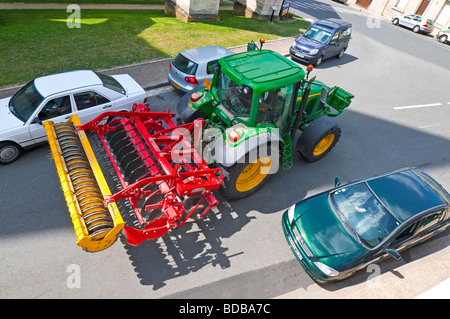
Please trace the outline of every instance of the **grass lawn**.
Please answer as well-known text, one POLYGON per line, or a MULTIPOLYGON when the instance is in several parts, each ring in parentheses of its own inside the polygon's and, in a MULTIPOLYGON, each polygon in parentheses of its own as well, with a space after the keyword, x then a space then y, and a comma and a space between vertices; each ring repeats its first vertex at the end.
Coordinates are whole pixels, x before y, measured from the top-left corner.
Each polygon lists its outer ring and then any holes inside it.
POLYGON ((227 47, 245 44, 251 40, 257 41, 263 35, 267 40, 297 35, 308 27, 309 23, 301 19, 290 23, 271 23, 233 15, 231 11, 220 11, 220 22, 202 23, 186 23, 164 14, 163 10, 82 10, 80 28, 68 28, 66 21, 70 14, 63 10, 0 10, 0 88, 25 83, 35 77, 48 74, 78 69, 102 69, 156 59, 173 57, 179 52, 188 48, 215 44, 227 47))

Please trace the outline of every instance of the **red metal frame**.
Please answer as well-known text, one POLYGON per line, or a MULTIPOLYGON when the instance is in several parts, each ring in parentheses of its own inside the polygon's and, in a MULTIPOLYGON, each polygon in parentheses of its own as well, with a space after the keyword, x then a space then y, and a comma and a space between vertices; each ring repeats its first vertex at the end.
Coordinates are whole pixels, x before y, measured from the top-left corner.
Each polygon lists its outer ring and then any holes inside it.
POLYGON ((199 120, 192 123, 176 126, 172 119, 176 114, 168 112, 150 112, 149 107, 134 104, 132 112, 106 112, 89 122, 76 129, 96 131, 122 185, 122 190, 105 198, 105 204, 124 198, 128 199, 136 216, 143 228, 138 229, 125 225, 123 231, 129 244, 137 245, 148 239, 155 239, 164 235, 172 228, 183 225, 203 202, 208 203, 203 212, 197 214, 197 218, 201 218, 213 207, 218 206, 218 201, 211 192, 219 188, 224 176, 216 177, 220 169, 210 169, 197 151, 199 136, 204 125, 204 121, 199 120), (124 128, 137 153, 145 164, 149 174, 132 184, 128 184, 125 180, 104 137, 107 133, 117 129, 111 123, 101 124, 106 119, 120 118, 120 126, 124 128), (153 196, 159 193, 163 195, 163 199, 155 204, 145 206, 144 211, 159 209, 164 213, 161 217, 147 223, 136 203, 142 196, 153 196), (185 198, 194 196, 199 197, 197 204, 191 208, 184 207, 181 197, 185 198), (159 187, 156 191, 144 190, 149 184, 155 184, 159 187), (178 164, 173 163, 173 155, 177 155, 178 164))

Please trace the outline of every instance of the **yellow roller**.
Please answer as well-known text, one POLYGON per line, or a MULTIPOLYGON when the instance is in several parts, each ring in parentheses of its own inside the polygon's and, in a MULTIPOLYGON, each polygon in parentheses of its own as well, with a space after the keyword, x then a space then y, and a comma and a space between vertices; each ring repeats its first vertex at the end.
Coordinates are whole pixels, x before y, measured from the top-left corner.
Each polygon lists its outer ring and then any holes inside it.
POLYGON ((124 222, 115 203, 110 203, 104 208, 103 201, 106 196, 112 195, 84 131, 74 131, 73 128, 81 125, 77 115, 72 115, 67 122, 54 124, 51 120, 43 123, 47 133, 49 143, 64 195, 74 227, 77 239, 77 245, 89 252, 96 252, 107 248, 113 244, 124 226, 124 222))

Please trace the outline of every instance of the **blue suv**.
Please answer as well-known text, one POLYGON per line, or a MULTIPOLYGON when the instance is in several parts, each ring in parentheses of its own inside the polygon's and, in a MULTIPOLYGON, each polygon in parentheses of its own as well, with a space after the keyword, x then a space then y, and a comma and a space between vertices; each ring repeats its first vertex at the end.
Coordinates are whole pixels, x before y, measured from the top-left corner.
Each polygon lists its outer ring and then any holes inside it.
POLYGON ((290 50, 290 55, 293 60, 297 60, 318 66, 322 63, 323 60, 334 56, 341 58, 348 46, 349 41, 351 37, 352 27, 350 23, 337 19, 327 19, 325 20, 321 20, 313 24, 292 43, 290 50))

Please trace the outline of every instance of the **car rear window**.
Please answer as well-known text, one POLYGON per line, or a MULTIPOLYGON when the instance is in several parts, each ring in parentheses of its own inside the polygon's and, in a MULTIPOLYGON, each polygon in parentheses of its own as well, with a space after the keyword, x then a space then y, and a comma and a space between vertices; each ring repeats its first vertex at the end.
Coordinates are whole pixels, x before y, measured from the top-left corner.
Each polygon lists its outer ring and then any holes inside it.
POLYGON ((105 87, 109 88, 109 89, 113 90, 122 94, 125 94, 126 92, 122 85, 114 78, 111 76, 106 75, 99 73, 96 72, 96 74, 100 79, 105 87))
POLYGON ((195 75, 198 65, 198 64, 190 60, 181 54, 178 54, 173 61, 172 64, 174 66, 180 71, 189 75, 195 75))

